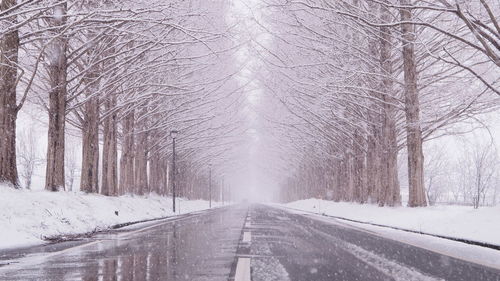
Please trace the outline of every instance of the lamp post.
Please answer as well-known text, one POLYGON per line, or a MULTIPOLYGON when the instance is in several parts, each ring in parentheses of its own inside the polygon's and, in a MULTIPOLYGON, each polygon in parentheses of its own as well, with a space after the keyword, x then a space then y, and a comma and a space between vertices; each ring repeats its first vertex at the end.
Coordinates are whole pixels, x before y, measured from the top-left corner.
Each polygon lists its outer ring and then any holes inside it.
POLYGON ((174 215, 175 213, 176 193, 176 188, 175 186, 176 182, 175 178, 176 174, 176 160, 175 143, 178 132, 177 130, 173 130, 170 133, 171 138, 172 136, 173 143, 172 141, 173 147, 173 161, 172 165, 173 169, 172 180, 172 194, 173 202, 172 207, 174 215))
POLYGON ((211 208, 212 204, 212 166, 213 165, 209 164, 209 208, 211 208))

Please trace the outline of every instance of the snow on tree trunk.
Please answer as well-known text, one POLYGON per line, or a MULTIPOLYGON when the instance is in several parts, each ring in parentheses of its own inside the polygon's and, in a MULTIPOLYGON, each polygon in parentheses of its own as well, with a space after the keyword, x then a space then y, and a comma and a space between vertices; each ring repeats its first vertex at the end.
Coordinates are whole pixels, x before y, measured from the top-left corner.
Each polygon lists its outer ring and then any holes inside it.
MULTIPOLYGON (((0 182, 7 182, 16 188, 20 187, 19 183, 16 159, 16 120, 18 111, 16 101, 17 70, 19 43, 19 39, 18 30, 14 30, 2 35, 0 39, 0 182)), ((0 11, 5 11, 16 5, 16 0, 5 0, 0 2, 0 11)), ((7 16, 4 20, 10 23, 14 24, 18 21, 16 16, 7 16)))
POLYGON ((46 176, 45 189, 55 191, 65 188, 64 171, 65 129, 66 111, 67 83, 67 57, 66 57, 68 41, 62 33, 66 22, 66 17, 67 5, 65 3, 57 5, 53 9, 53 17, 49 21, 54 30, 51 35, 56 36, 52 41, 46 53, 47 61, 48 76, 50 88, 49 93, 49 113, 48 138, 46 176))
MULTIPOLYGON (((424 159, 422 147, 422 134, 420 124, 420 108, 417 84, 417 71, 414 46, 415 36, 415 25, 406 23, 401 25, 403 40, 403 62, 405 87, 405 104, 407 140, 408 160, 409 199, 408 206, 412 207, 427 206, 424 183, 424 174, 423 165, 424 159)), ((412 13, 411 8, 402 8, 400 11, 402 23, 412 21, 412 13)), ((412 5, 410 0, 400 0, 401 6, 410 6, 412 5)))

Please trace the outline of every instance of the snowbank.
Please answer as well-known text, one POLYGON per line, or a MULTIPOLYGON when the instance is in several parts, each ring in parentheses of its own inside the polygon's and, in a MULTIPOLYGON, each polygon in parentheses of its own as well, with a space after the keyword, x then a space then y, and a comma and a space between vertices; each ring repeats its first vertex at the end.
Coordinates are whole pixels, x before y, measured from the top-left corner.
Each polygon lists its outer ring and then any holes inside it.
POLYGON ((500 245, 500 206, 494 207, 483 207, 476 209, 466 206, 435 206, 423 208, 393 207, 379 207, 375 205, 364 205, 353 203, 339 203, 330 201, 314 199, 309 199, 292 202, 281 206, 312 212, 362 221, 429 233, 433 234, 465 239, 492 244, 500 245))
MULTIPOLYGON (((129 195, 118 197, 109 197, 98 195, 69 192, 57 192, 16 190, 0 184, 0 248, 9 248, 27 246, 43 243, 43 238, 64 235, 79 234, 106 229, 114 225, 129 222, 165 217, 173 214, 171 209, 172 199, 156 195, 142 196, 133 196, 129 195)), ((197 201, 179 200, 178 204, 182 213, 192 212, 209 208, 207 201, 197 201)), ((218 206, 217 202, 212 206, 218 206)))

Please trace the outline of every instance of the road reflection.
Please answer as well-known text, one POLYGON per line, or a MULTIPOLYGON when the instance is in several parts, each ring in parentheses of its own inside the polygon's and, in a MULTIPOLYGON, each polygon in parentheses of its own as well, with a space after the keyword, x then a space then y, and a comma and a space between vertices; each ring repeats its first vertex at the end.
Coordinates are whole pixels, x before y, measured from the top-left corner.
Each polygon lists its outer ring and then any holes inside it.
POLYGON ((235 254, 238 241, 246 212, 243 208, 220 209, 211 213, 166 224, 135 233, 108 235, 86 245, 70 249, 60 254, 50 255, 36 254, 29 257, 18 265, 19 269, 0 273, 0 280, 50 280, 107 281, 115 280, 126 281, 159 280, 187 280, 194 281, 227 280, 235 254))

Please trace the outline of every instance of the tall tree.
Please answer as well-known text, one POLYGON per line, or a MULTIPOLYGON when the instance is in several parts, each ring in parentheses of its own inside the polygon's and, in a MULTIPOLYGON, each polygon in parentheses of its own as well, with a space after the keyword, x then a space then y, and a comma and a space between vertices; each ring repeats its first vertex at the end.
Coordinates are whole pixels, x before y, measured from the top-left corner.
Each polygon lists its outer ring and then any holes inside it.
POLYGON ((100 111, 99 104, 99 92, 101 68, 99 63, 100 59, 98 52, 98 42, 96 39, 96 32, 92 30, 88 32, 87 40, 89 46, 87 53, 85 64, 88 68, 83 79, 85 90, 86 101, 83 108, 82 137, 82 165, 80 190, 90 193, 95 193, 99 192, 99 118, 100 111))
MULTIPOLYGON (((383 122, 382 133, 382 181, 379 194, 379 206, 387 205, 392 206, 401 204, 397 157, 398 153, 397 132, 396 124, 397 120, 397 110, 396 106, 397 100, 393 79, 394 71, 392 55, 393 45, 393 37, 390 27, 384 26, 380 28, 380 64, 383 78, 381 87, 382 97, 382 118, 383 122)), ((381 18, 383 23, 389 23, 391 15, 389 9, 385 6, 381 4, 381 18)))
POLYGON ((404 6, 400 10, 402 24, 401 24, 403 51, 404 84, 405 102, 407 142, 408 164, 409 197, 408 206, 413 207, 426 206, 427 202, 425 194, 424 177, 424 158, 422 144, 423 142, 420 121, 420 109, 419 96, 417 84, 417 69, 414 44, 415 40, 415 25, 411 23, 413 19, 412 8, 413 5, 410 0, 400 0, 401 5, 404 6))
MULTIPOLYGON (((16 159, 16 121, 19 108, 17 104, 17 96, 16 88, 18 80, 18 66, 19 36, 17 28, 0 35, 0 129, 0 182, 6 182, 19 189, 19 183, 16 159)), ((8 11, 16 5, 16 0, 5 0, 0 2, 0 12, 8 11)), ((5 20, 9 26, 15 26, 17 22, 17 18, 15 11, 8 12, 5 20)))
POLYGON ((116 95, 111 94, 105 102, 105 108, 108 115, 104 120, 104 125, 103 132, 104 142, 102 154, 103 165, 102 168, 101 194, 112 196, 116 196, 118 193, 118 177, 117 154, 117 123, 118 121, 117 114, 114 110, 116 106, 116 95))
POLYGON ((135 152, 134 145, 134 112, 133 110, 127 113, 126 113, 122 120, 121 147, 120 169, 119 188, 121 194, 128 193, 132 193, 135 182, 134 161, 134 156, 135 152))
POLYGON ((51 15, 47 21, 51 29, 51 41, 46 52, 47 66, 49 82, 49 117, 48 140, 47 155, 46 176, 45 189, 52 191, 57 191, 65 188, 64 171, 65 132, 66 112, 67 82, 67 71, 68 67, 67 56, 68 40, 66 37, 65 31, 67 20, 67 3, 63 2, 53 7, 51 15))

